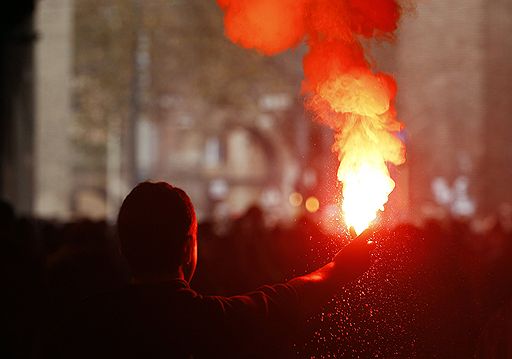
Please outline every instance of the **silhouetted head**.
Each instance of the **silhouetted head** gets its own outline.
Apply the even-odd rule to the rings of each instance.
[[[181,276],[188,281],[192,278],[197,260],[197,243],[196,239],[197,223],[195,212],[191,200],[184,191],[165,182],[152,183],[144,182],[137,185],[124,200],[119,213],[118,222],[118,228],[122,251],[127,260],[133,275],[140,278],[162,278],[172,276]]]

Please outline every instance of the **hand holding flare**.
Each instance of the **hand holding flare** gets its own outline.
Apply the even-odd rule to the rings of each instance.
[[[374,232],[368,228],[358,236],[354,237],[345,247],[338,252],[332,261],[319,269],[309,274],[295,278],[290,281],[297,288],[302,288],[302,301],[303,309],[306,314],[314,314],[317,308],[323,304],[336,292],[341,288],[359,277],[371,267],[373,261],[370,252],[374,247],[374,242],[368,240],[373,236]],[[356,232],[351,227],[351,234]]]
[[[340,277],[340,281],[345,283],[354,280],[363,274],[372,265],[372,260],[370,252],[375,248],[375,243],[370,240],[374,235],[374,231],[370,229],[364,230],[358,237],[353,227],[351,227],[350,232],[352,241],[337,253],[333,261],[336,275]]]

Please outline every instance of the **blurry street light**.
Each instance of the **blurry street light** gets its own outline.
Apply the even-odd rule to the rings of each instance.
[[[311,213],[314,213],[318,211],[320,207],[320,205],[319,201],[316,197],[312,196],[310,197],[308,197],[305,203],[306,210]]]

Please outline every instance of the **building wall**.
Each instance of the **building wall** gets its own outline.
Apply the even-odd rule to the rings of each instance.
[[[451,1],[433,0],[418,3],[415,13],[405,15],[398,35],[396,58],[397,62],[396,71],[399,86],[398,103],[399,114],[406,126],[407,144],[407,165],[409,169],[409,184],[410,216],[414,218],[426,214],[434,207],[440,206],[451,212],[470,214],[483,200],[482,194],[478,192],[482,180],[479,166],[486,148],[483,133],[486,117],[485,89],[484,85],[487,70],[485,66],[486,54],[484,40],[485,35],[486,7],[490,3],[483,0],[457,0]]]
[[[512,32],[512,1],[507,0],[486,1],[485,14],[485,20],[483,28],[484,75],[483,84],[483,95],[484,105],[482,137],[485,145],[483,158],[478,169],[482,180],[479,193],[482,199],[482,211],[487,212],[495,211],[506,204],[512,205],[512,148],[511,144],[512,126],[512,43],[509,36]]]

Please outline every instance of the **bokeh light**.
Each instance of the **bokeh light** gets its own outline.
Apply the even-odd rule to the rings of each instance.
[[[298,207],[302,204],[303,200],[303,196],[299,193],[298,192],[294,192],[290,194],[289,199],[289,203],[294,207]]]
[[[320,203],[318,199],[316,197],[312,196],[310,197],[308,197],[305,203],[306,210],[311,213],[314,213],[318,211],[320,207]]]

